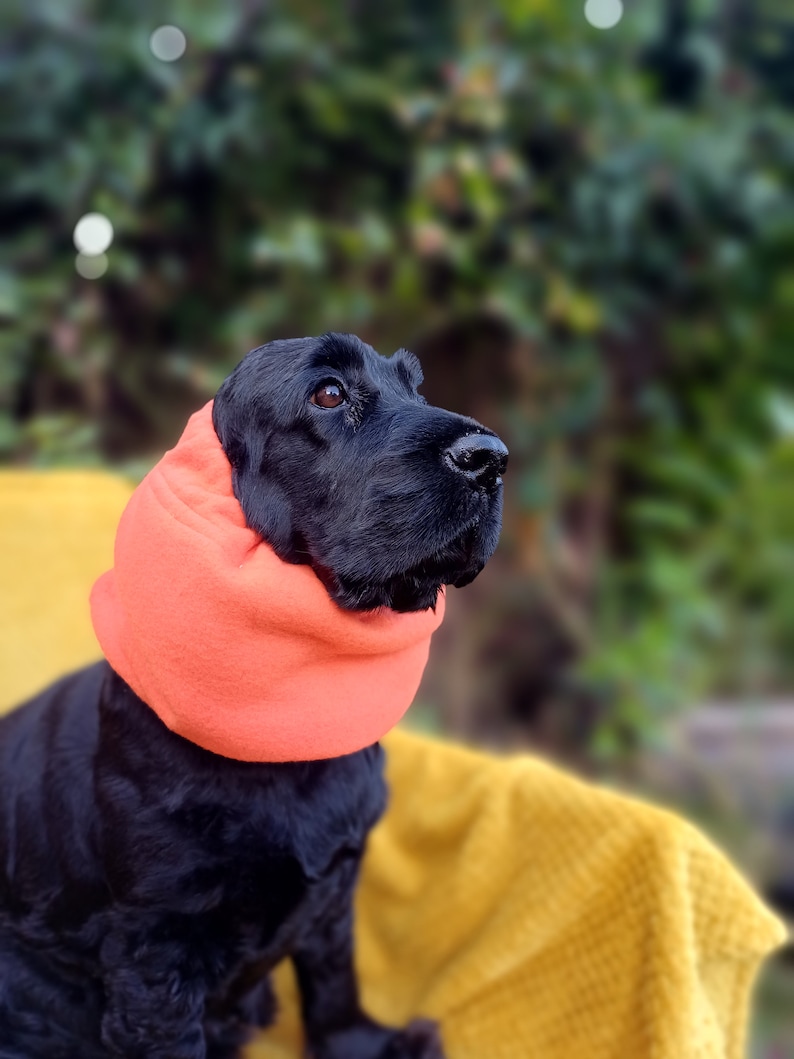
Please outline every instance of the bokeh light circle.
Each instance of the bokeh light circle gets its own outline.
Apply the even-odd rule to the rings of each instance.
[[[609,29],[617,25],[623,15],[623,5],[622,0],[587,0],[584,9],[585,19],[594,27],[600,29]]]
[[[164,25],[159,27],[151,34],[149,43],[151,51],[156,58],[165,62],[173,62],[180,58],[186,50],[186,36],[178,27],[171,25]]]
[[[82,253],[78,253],[75,259],[75,267],[80,276],[87,279],[97,279],[104,275],[108,267],[108,257],[103,253],[96,255],[89,255]]]
[[[73,235],[75,247],[84,255],[101,255],[109,248],[113,238],[113,228],[109,219],[103,214],[94,212],[84,215],[76,224]]]

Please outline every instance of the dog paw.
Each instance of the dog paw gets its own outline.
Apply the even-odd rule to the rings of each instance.
[[[416,1019],[402,1030],[394,1033],[383,1052],[379,1055],[378,1059],[445,1059],[439,1028],[435,1022],[427,1019]]]
[[[313,1059],[445,1059],[437,1024],[427,1019],[417,1019],[401,1030],[387,1028],[369,1020],[327,1037],[321,1044],[309,1049],[308,1055]]]

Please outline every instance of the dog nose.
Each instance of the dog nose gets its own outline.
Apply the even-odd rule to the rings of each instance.
[[[473,486],[480,488],[493,488],[506,469],[508,458],[508,450],[502,441],[494,435],[473,434],[459,438],[445,450],[445,455],[455,471],[464,475]]]

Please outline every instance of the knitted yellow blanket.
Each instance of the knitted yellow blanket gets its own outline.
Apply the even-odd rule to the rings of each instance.
[[[504,760],[397,731],[386,737],[392,797],[388,813],[371,837],[357,907],[357,956],[365,1006],[373,1016],[397,1025],[420,1013],[439,1019],[449,1059],[738,1059],[742,1056],[751,986],[763,956],[784,939],[784,932],[724,857],[691,827],[673,815],[585,783],[527,756]],[[102,474],[33,475],[0,473],[0,706],[7,707],[70,667],[98,657],[88,621],[87,594],[94,577],[108,565],[116,523],[131,489]],[[249,1047],[249,1059],[299,1059],[300,1033],[294,988],[288,966],[278,974],[282,1011],[278,1024]]]
[[[357,953],[365,1006],[378,1018],[398,1025],[419,1012],[440,1019],[449,1059],[737,1059],[742,1056],[751,984],[763,956],[783,939],[783,931],[725,859],[691,827],[673,815],[585,783],[526,756],[503,760],[396,731],[386,738],[392,798],[387,816],[372,835],[357,907]],[[286,999],[283,1024],[250,1050],[251,1059],[298,1059],[294,994],[285,973],[280,983]]]

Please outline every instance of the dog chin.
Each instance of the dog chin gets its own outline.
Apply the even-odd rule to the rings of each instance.
[[[353,611],[369,611],[385,607],[401,613],[435,609],[442,583],[437,577],[432,581],[421,581],[414,577],[404,579],[396,578],[391,579],[385,584],[364,583],[360,582],[350,583],[334,579],[330,582],[328,577],[317,572],[334,602],[342,608]]]
[[[364,576],[353,579],[317,562],[312,562],[312,567],[333,600],[342,608],[355,611],[363,611],[386,607],[400,613],[421,611],[435,608],[439,592],[444,584],[462,587],[471,583],[483,568],[495,545],[495,535],[490,534],[483,537],[481,524],[477,521],[468,526],[451,540],[437,547],[432,554],[401,572],[380,579],[373,569],[371,577]],[[494,538],[492,547],[489,539],[490,535]]]
[[[402,575],[396,575],[381,583],[373,582],[347,582],[341,578],[337,578],[328,570],[315,570],[332,598],[338,605],[348,610],[363,611],[386,607],[400,613],[415,612],[436,608],[439,593],[443,585],[462,587],[472,582],[484,567],[484,560],[462,568],[448,571],[444,573],[422,571],[415,568]]]
[[[444,584],[460,588],[470,584],[478,575],[485,565],[484,561],[462,571],[448,573],[443,579],[435,578],[426,582],[422,582],[413,577],[401,582],[399,578],[395,579],[382,594],[384,599],[379,605],[387,606],[398,612],[422,611],[430,608],[435,609],[439,592]]]
[[[388,607],[396,612],[403,613],[435,609],[441,584],[438,580],[423,583],[414,578],[410,578],[403,582],[396,578],[381,595],[383,600],[379,605]]]

